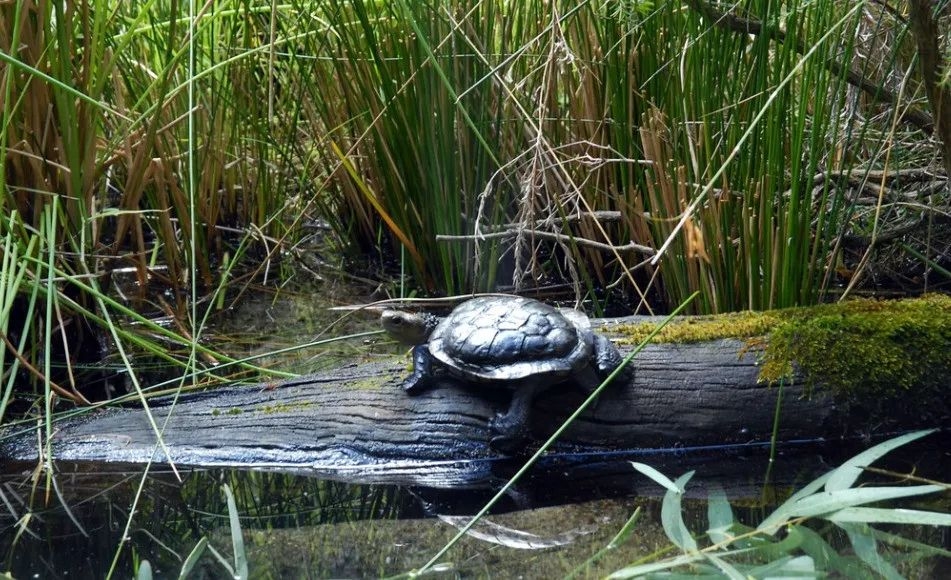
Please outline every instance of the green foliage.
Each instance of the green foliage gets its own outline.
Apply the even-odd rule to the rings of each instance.
[[[170,314],[180,320],[198,317],[194,306],[200,293],[222,292],[235,264],[259,241],[269,244],[289,231],[279,216],[296,202],[274,195],[292,175],[289,157],[277,143],[295,132],[291,121],[271,131],[266,102],[252,96],[260,91],[261,24],[244,5],[203,15],[190,32],[185,12],[188,4],[172,1],[137,3],[84,0],[77,2],[14,2],[0,6],[0,78],[4,79],[0,131],[0,202],[4,217],[0,224],[3,288],[0,292],[3,335],[19,343],[6,345],[0,357],[5,373],[1,422],[14,384],[25,372],[39,391],[50,388],[62,397],[86,403],[76,371],[78,353],[113,332],[121,355],[123,341],[189,369],[189,347],[198,341],[204,316],[177,334],[161,329],[156,339],[154,317]],[[115,324],[131,305],[147,326]],[[175,352],[164,339],[168,335],[185,349]],[[37,315],[46,300],[46,319]]]
[[[685,486],[693,473],[686,474],[674,482],[647,466],[634,463],[634,468],[667,489],[662,506],[662,523],[670,541],[681,549],[682,554],[660,561],[636,564],[617,571],[608,578],[630,578],[646,576],[756,578],[780,576],[795,577],[820,577],[826,574],[840,574],[847,577],[882,575],[888,578],[901,578],[890,557],[882,552],[883,545],[917,554],[921,557],[951,556],[947,550],[905,540],[897,535],[876,530],[870,524],[885,524],[932,526],[951,526],[951,514],[928,511],[861,506],[946,491],[949,485],[868,486],[859,482],[863,469],[892,450],[934,432],[918,431],[886,441],[850,459],[841,466],[806,485],[770,514],[755,529],[736,522],[722,492],[712,494],[709,503],[708,545],[702,548],[685,524],[680,506]],[[855,555],[843,555],[806,524],[812,520],[824,520],[845,532]]]
[[[17,208],[22,221],[4,230],[26,238],[47,204],[60,196],[62,228],[57,242],[66,250],[77,252],[83,260],[60,260],[79,273],[120,265],[138,267],[143,285],[156,258],[167,271],[166,282],[179,289],[189,278],[183,269],[193,266],[196,281],[211,285],[214,253],[198,251],[196,264],[188,264],[187,248],[193,235],[204,250],[220,237],[213,227],[222,223],[264,222],[281,204],[277,197],[241,194],[251,179],[269,181],[269,174],[251,175],[274,157],[259,141],[237,137],[262,133],[259,111],[251,111],[257,100],[234,101],[258,89],[249,72],[255,64],[238,59],[225,68],[221,63],[238,51],[250,61],[256,50],[248,39],[246,15],[233,12],[200,20],[195,31],[197,78],[188,78],[186,40],[188,32],[178,1],[133,4],[88,0],[69,4],[20,2],[4,6],[4,20],[16,24],[9,36],[1,39],[8,99],[4,99],[2,147],[6,157],[1,202],[10,211]],[[194,152],[196,178],[191,192],[183,157],[189,149]],[[201,91],[196,110],[189,111],[186,90],[191,82]],[[191,203],[202,226],[189,224]],[[228,34],[227,53],[220,46],[221,34]],[[186,114],[195,134],[189,135]],[[160,239],[151,245],[148,233]],[[235,159],[253,160],[251,166]]]
[[[436,234],[462,234],[481,211],[478,193],[487,187],[498,164],[495,154],[511,139],[520,139],[520,128],[504,122],[506,103],[498,98],[490,73],[492,64],[480,53],[487,50],[494,55],[503,37],[501,8],[495,3],[459,3],[434,5],[428,2],[348,2],[324,1],[313,6],[330,33],[301,38],[302,52],[318,59],[307,64],[307,82],[301,87],[312,106],[305,112],[313,137],[315,170],[332,182],[333,197],[323,197],[324,213],[339,230],[352,229],[351,237],[365,250],[380,246],[379,227],[384,224],[404,246],[418,282],[434,290],[493,289],[495,242],[482,242],[476,269],[466,267],[476,243],[435,243]],[[499,221],[498,204],[512,202],[505,190],[490,198],[488,214],[480,217],[491,225]]]
[[[327,65],[316,67],[324,103],[314,124],[329,141],[343,149],[356,172],[341,172],[338,155],[313,155],[330,163],[322,170],[342,197],[328,206],[347,213],[337,228],[353,227],[350,217],[362,224],[360,238],[375,244],[380,226],[390,229],[407,249],[418,280],[448,293],[493,288],[497,283],[533,284],[567,278],[590,289],[616,281],[623,267],[643,267],[644,252],[595,247],[586,240],[616,245],[631,240],[666,252],[659,262],[626,279],[633,285],[657,284],[671,305],[698,289],[703,294],[694,311],[777,308],[813,303],[831,286],[843,236],[861,215],[847,182],[889,165],[895,136],[892,122],[863,121],[844,71],[875,85],[881,64],[905,67],[903,27],[865,3],[759,1],[744,5],[744,13],[709,13],[714,4],[665,2],[515,3],[501,7],[466,2],[435,7],[425,3],[379,3],[360,1],[348,4],[319,3],[332,34],[311,52],[327,55]],[[878,63],[858,55],[868,10],[877,13],[877,32],[891,40],[873,51]],[[592,219],[565,219],[599,210],[620,210],[620,220],[598,224]],[[746,22],[758,32],[746,35]]]

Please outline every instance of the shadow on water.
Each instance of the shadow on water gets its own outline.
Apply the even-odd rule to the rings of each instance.
[[[138,561],[149,560],[157,577],[177,576],[190,550],[205,536],[218,552],[230,558],[232,547],[223,483],[233,490],[253,577],[307,577],[362,578],[396,574],[420,567],[466,523],[465,515],[476,513],[518,466],[515,460],[495,460],[485,470],[490,477],[465,489],[428,488],[323,479],[304,473],[216,469],[183,469],[181,483],[166,465],[157,465],[144,476],[143,466],[58,462],[53,483],[41,476],[33,483],[35,464],[6,464],[0,474],[0,491],[5,509],[0,521],[0,546],[5,568],[18,578],[105,577],[119,545],[139,486],[141,492],[117,569],[117,577],[128,577]],[[724,488],[742,522],[754,525],[791,492],[870,444],[867,440],[821,445],[809,441],[785,445],[772,463],[770,486],[762,485],[769,465],[769,448],[751,446],[635,452],[554,454],[546,457],[498,505],[485,524],[478,526],[446,558],[463,577],[561,577],[606,545],[639,505],[644,513],[632,537],[581,576],[597,577],[670,546],[659,517],[662,489],[631,469],[631,459],[649,464],[673,478],[693,469],[697,472],[688,489],[685,517],[690,530],[706,530],[706,495],[712,487]],[[915,444],[877,467],[946,481],[949,470],[949,436],[945,433]],[[224,568],[206,555],[191,577],[227,577]],[[931,545],[949,545],[945,530],[924,530]],[[868,478],[892,481],[896,478],[873,474]]]

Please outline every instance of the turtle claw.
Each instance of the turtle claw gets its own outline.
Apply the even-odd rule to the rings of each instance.
[[[500,435],[490,439],[489,445],[491,449],[507,456],[513,456],[518,454],[521,449],[524,449],[524,438],[512,438],[508,436]]]
[[[493,435],[490,440],[489,444],[491,448],[507,455],[514,455],[521,450],[529,439],[529,435],[525,425],[513,420],[510,414],[504,414],[500,413],[488,422],[490,431]]]
[[[416,395],[426,390],[428,382],[423,374],[414,371],[411,375],[404,380],[400,385],[407,394],[412,395]]]
[[[611,341],[604,336],[595,334],[594,361],[598,374],[602,379],[608,376],[623,362],[623,358],[620,353]],[[626,372],[630,365],[623,371]]]
[[[410,395],[416,395],[425,390],[424,386],[422,386],[418,380],[405,380],[401,385],[405,392]]]

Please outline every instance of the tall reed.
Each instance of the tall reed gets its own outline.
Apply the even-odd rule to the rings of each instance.
[[[754,0],[739,11],[704,2],[537,1],[519,3],[298,0],[271,6],[229,2],[205,6],[192,23],[178,0],[141,3],[27,0],[0,6],[0,124],[3,280],[4,329],[26,345],[39,345],[43,332],[56,330],[69,351],[71,316],[102,325],[111,295],[150,312],[188,320],[192,286],[216,293],[246,255],[259,265],[240,279],[271,272],[304,221],[324,215],[351,246],[389,258],[405,256],[417,284],[436,294],[571,282],[578,297],[601,296],[612,287],[664,307],[700,290],[697,311],[777,307],[814,302],[835,283],[834,269],[850,227],[875,228],[885,214],[860,207],[853,182],[890,172],[910,148],[924,153],[928,115],[911,104],[920,96],[903,25],[875,4]],[[56,199],[54,310],[59,330],[43,327],[36,315],[43,246],[37,237]],[[38,377],[40,349],[7,347],[6,365],[17,352]],[[181,325],[183,337],[198,338],[202,316]],[[196,87],[197,103],[189,110],[188,86]],[[195,179],[190,181],[186,159],[193,152]],[[189,78],[189,38],[195,51]],[[867,31],[887,42],[869,44]]]
[[[685,3],[531,2],[489,7],[483,3],[428,4],[318,3],[330,33],[310,49],[327,63],[313,67],[321,80],[320,108],[312,119],[315,145],[335,153],[318,155],[333,196],[327,203],[359,221],[366,246],[377,242],[380,228],[389,229],[408,250],[419,277],[448,291],[573,278],[592,289],[615,282],[624,268],[639,268],[628,281],[642,294],[650,283],[672,304],[701,289],[698,311],[780,307],[815,302],[831,284],[839,240],[853,223],[856,199],[841,179],[892,163],[886,153],[898,144],[892,120],[919,95],[915,84],[898,85],[908,68],[901,25],[879,7],[860,3],[756,0],[740,11],[723,13],[718,6],[697,0]],[[621,223],[566,218],[600,210],[620,210]],[[629,240],[665,251],[651,266],[642,261],[652,253],[624,246]],[[511,262],[502,275],[489,276],[500,254]],[[887,32],[889,44],[871,47],[864,37]],[[486,234],[501,244],[480,254]],[[437,241],[437,237],[466,235],[469,240]],[[615,244],[614,251],[585,241]]]
[[[5,163],[0,166],[0,201],[5,217],[0,223],[4,288],[2,325],[6,338],[4,368],[22,370],[8,375],[3,400],[9,401],[13,381],[31,377],[37,386],[66,379],[65,394],[78,388],[72,369],[84,348],[100,344],[112,315],[127,317],[136,307],[145,321],[172,313],[187,327],[189,288],[199,286],[204,294],[219,290],[224,258],[254,249],[267,261],[281,251],[272,241],[288,234],[282,215],[291,202],[270,192],[298,179],[280,147],[273,146],[267,103],[258,98],[267,61],[267,37],[253,10],[240,3],[202,14],[193,25],[197,75],[189,80],[186,63],[189,28],[184,5],[176,0],[136,3],[83,0],[69,3],[25,0],[0,6],[0,115],[0,147]],[[175,361],[163,339],[155,339],[154,323],[118,328],[120,338]],[[52,348],[65,370],[52,378],[39,364]],[[188,150],[195,151],[197,180],[190,191],[185,161]],[[38,317],[38,296],[51,301],[56,323]],[[200,98],[194,110],[189,110],[185,88],[190,80],[197,84]],[[191,321],[191,330],[183,330],[179,343],[198,338],[198,321]],[[186,131],[189,117],[197,129],[191,142]],[[44,286],[43,275],[56,273]],[[198,252],[185,251],[197,243]],[[284,130],[293,135],[292,122]]]

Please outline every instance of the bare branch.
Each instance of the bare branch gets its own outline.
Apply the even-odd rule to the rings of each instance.
[[[612,245],[588,239],[552,232],[530,229],[508,229],[500,231],[469,235],[436,235],[436,241],[468,241],[498,238],[511,238],[520,236],[531,236],[563,243],[574,243],[578,245],[611,252],[624,252],[633,251],[652,256],[657,252],[654,248],[631,242],[624,245]]]

